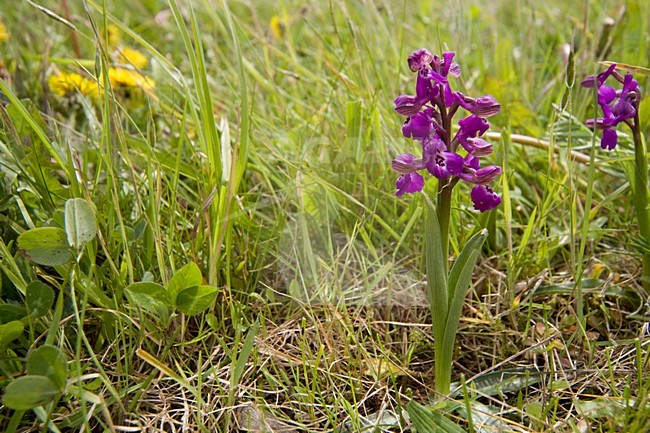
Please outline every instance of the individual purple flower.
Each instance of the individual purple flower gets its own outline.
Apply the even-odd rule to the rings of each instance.
[[[434,57],[428,50],[424,49],[420,49],[413,52],[408,58],[409,67],[413,73],[423,68],[430,66],[434,59]]]
[[[441,58],[437,56],[433,56],[433,60],[431,63],[434,71],[444,77],[446,77],[449,75],[456,78],[461,75],[460,66],[455,62],[452,61],[455,56],[455,52],[444,52]]]
[[[419,105],[415,96],[407,95],[401,95],[394,99],[395,110],[397,113],[406,116],[410,116],[414,115],[420,111],[422,105]]]
[[[585,88],[593,88],[596,81],[596,87],[601,87],[605,82],[614,72],[616,67],[615,62],[609,66],[607,70],[601,72],[596,75],[592,75],[587,77],[581,82],[581,86]]]
[[[595,75],[589,76],[582,81],[581,85],[586,88],[597,88],[597,102],[602,112],[602,117],[588,119],[586,123],[590,128],[599,129],[603,131],[601,141],[601,148],[611,150],[617,146],[618,136],[615,127],[620,123],[632,119],[637,115],[639,94],[638,84],[633,78],[632,73],[627,73],[623,78],[615,69],[617,64],[611,64],[608,69]],[[605,83],[611,76],[624,86],[618,91]]]
[[[472,113],[471,115],[459,121],[459,129],[451,143],[459,142],[469,153],[474,153],[479,148],[479,154],[475,156],[485,156],[491,152],[491,149],[488,149],[484,143],[484,140],[478,141],[476,139],[485,133],[489,128],[489,124],[487,120]]]
[[[632,73],[627,73],[624,78],[623,87],[618,96],[618,101],[613,104],[612,109],[612,114],[614,115],[618,122],[633,118],[636,116],[636,108],[634,104],[636,100],[638,88],[638,83],[633,78]]]
[[[441,58],[435,55],[432,64],[432,69],[428,72],[433,81],[440,85],[442,89],[441,95],[445,100],[438,100],[439,104],[443,103],[446,108],[450,107],[456,102],[455,97],[448,80],[448,75],[456,78],[460,76],[460,66],[455,62],[453,62],[454,52],[445,52]]]
[[[458,122],[459,126],[459,133],[465,137],[475,137],[483,135],[489,128],[489,124],[486,119],[481,117],[474,114],[471,115],[464,119],[462,119]]]
[[[428,108],[409,117],[405,122],[402,128],[403,135],[407,138],[411,138],[422,141],[429,137],[433,129],[432,108]]]
[[[422,159],[415,156],[409,153],[405,153],[400,155],[393,160],[392,165],[393,170],[401,174],[409,174],[425,168],[426,166]]]
[[[493,209],[500,204],[502,200],[500,196],[496,193],[488,186],[483,184],[480,184],[475,186],[472,190],[470,195],[471,199],[474,204],[474,209],[483,212]]]
[[[421,191],[423,187],[424,183],[424,178],[419,174],[414,172],[402,175],[397,179],[396,184],[397,189],[396,196],[400,197],[405,193],[413,193]]]
[[[436,136],[423,145],[423,151],[424,154],[423,159],[430,174],[439,179],[443,179],[452,176],[457,176],[462,173],[463,165],[463,158],[456,153],[447,151],[445,143]]]
[[[617,142],[617,132],[613,129],[604,129],[603,132],[601,142],[601,148],[609,150],[613,150],[616,146]]]
[[[482,118],[486,118],[496,114],[500,111],[501,106],[492,95],[487,95],[477,98],[473,98],[466,96],[459,92],[456,92],[456,102],[462,107],[471,113]]]
[[[467,138],[463,140],[462,144],[465,149],[470,153],[477,157],[482,157],[490,155],[493,151],[493,145],[482,138],[477,137],[475,138]]]
[[[430,71],[426,69],[421,69],[418,73],[416,85],[416,95],[401,95],[394,99],[395,111],[399,114],[407,116],[411,116],[417,113],[428,103],[439,94],[439,88],[433,85],[430,76]]]
[[[501,167],[490,165],[486,167],[480,168],[480,159],[475,155],[470,153],[464,158],[462,172],[457,176],[461,179],[474,184],[487,184],[493,180],[501,174]]]

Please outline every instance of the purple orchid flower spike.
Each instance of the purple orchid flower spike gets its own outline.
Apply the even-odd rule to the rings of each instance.
[[[639,91],[638,84],[633,78],[632,73],[627,73],[623,78],[616,70],[616,64],[611,64],[606,70],[595,75],[589,76],[582,81],[581,86],[587,88],[597,88],[597,101],[602,113],[602,117],[588,119],[586,123],[588,127],[602,130],[601,147],[608,150],[612,150],[616,147],[618,140],[618,135],[615,128],[620,123],[636,117],[638,107]],[[605,83],[611,77],[623,85],[622,89],[618,91]]]
[[[415,95],[400,95],[394,100],[396,112],[407,117],[402,127],[403,136],[420,142],[421,157],[408,153],[401,154],[392,161],[392,168],[401,175],[396,182],[397,196],[421,191],[425,185],[422,173],[426,172],[452,187],[462,180],[475,185],[471,194],[474,208],[482,212],[492,209],[501,202],[501,197],[486,185],[501,175],[501,168],[492,164],[481,168],[480,159],[493,153],[493,146],[481,137],[489,128],[487,118],[500,112],[500,104],[490,95],[473,98],[452,90],[449,79],[460,77],[460,66],[454,60],[455,52],[444,52],[441,57],[432,54],[425,48],[413,52],[408,58],[409,69],[417,74]],[[452,119],[461,107],[471,114],[458,122],[459,127],[455,135],[451,129]],[[603,103],[609,104],[616,96],[603,87]],[[626,108],[622,103],[618,109],[610,108],[611,115],[616,117],[615,111],[625,112]]]

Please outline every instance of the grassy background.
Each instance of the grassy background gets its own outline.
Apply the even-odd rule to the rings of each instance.
[[[38,431],[49,421],[53,431],[175,431],[185,427],[195,431],[254,430],[265,417],[268,431],[361,431],[374,423],[386,423],[385,431],[409,431],[400,409],[411,399],[426,403],[433,400],[430,330],[422,272],[421,197],[395,198],[390,159],[414,146],[399,133],[402,120],[393,110],[392,98],[414,88],[405,59],[413,49],[454,50],[463,73],[457,89],[474,96],[492,93],[502,105],[502,112],[490,121],[500,134],[492,160],[505,168],[498,189],[505,203],[489,216],[479,216],[469,207],[468,187],[456,188],[451,240],[453,253],[478,227],[489,226],[493,235],[477,270],[459,332],[455,371],[470,383],[456,398],[469,404],[449,415],[468,430],[483,431],[646,431],[649,423],[646,340],[642,334],[646,301],[639,284],[638,233],[630,200],[631,143],[625,138],[615,152],[596,151],[592,168],[566,157],[568,148],[589,155],[594,140],[582,122],[592,114],[592,95],[578,86],[568,87],[562,45],[574,44],[576,81],[595,72],[601,59],[648,67],[648,8],[643,1],[559,2],[494,1],[398,2],[332,0],[319,2],[149,2],[69,2],[69,12],[57,2],[42,2],[43,10],[23,1],[0,14],[12,37],[0,45],[11,91],[23,102],[27,115],[5,107],[2,111],[1,271],[3,304],[24,304],[20,284],[39,279],[66,296],[63,320],[47,315],[4,349],[0,362],[4,385],[23,371],[25,356],[51,332],[69,360],[69,378],[101,398],[93,402],[71,393],[44,410],[20,414],[3,407],[0,421],[3,431]],[[27,228],[61,224],[65,199],[84,196],[95,206],[101,237],[88,244],[72,291],[63,270],[31,264],[16,249],[15,238]],[[152,94],[108,92],[97,104],[83,97],[61,98],[47,89],[47,77],[58,71],[83,71],[100,78],[114,60],[105,42],[108,23],[120,28],[121,46],[138,49],[150,59],[143,72],[157,83]],[[187,262],[197,262],[205,280],[221,289],[215,307],[202,316],[155,314],[135,307],[123,293],[127,285],[144,279],[164,283]],[[581,281],[587,334],[576,327],[576,281]],[[548,141],[548,149],[532,148],[510,138],[515,133]],[[606,17],[615,18],[605,48],[598,49]],[[650,108],[640,110],[647,138]],[[591,209],[584,209],[586,193],[594,194]],[[570,97],[563,110],[559,105],[566,91]],[[281,23],[282,32],[270,25],[273,17]],[[644,89],[648,78],[636,76]]]

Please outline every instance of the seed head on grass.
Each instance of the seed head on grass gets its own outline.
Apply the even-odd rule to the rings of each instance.
[[[392,168],[401,175],[396,182],[397,196],[421,191],[424,185],[424,178],[419,171],[425,171],[441,180],[449,181],[452,188],[460,179],[475,185],[470,196],[474,204],[474,208],[482,212],[493,209],[501,203],[501,197],[486,185],[500,175],[502,169],[496,165],[480,166],[480,158],[491,154],[493,150],[492,145],[480,137],[490,128],[486,118],[500,112],[500,104],[490,95],[474,98],[452,90],[449,79],[460,77],[460,67],[453,59],[456,53],[446,52],[440,57],[433,55],[424,48],[413,52],[408,59],[409,68],[417,74],[415,95],[399,95],[394,102],[396,112],[407,117],[402,129],[403,136],[420,142],[422,151],[421,157],[409,153],[401,154],[392,161]],[[455,135],[452,130],[452,119],[460,107],[471,114],[458,122],[459,127]]]

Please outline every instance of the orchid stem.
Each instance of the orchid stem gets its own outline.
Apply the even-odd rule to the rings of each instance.
[[[449,269],[449,230],[450,224],[451,202],[453,187],[453,183],[447,179],[439,181],[436,211],[440,230],[441,244],[444,272],[447,276]],[[453,353],[444,347],[444,334],[451,331],[443,326],[443,329],[435,330],[434,351],[435,390],[442,395],[447,395],[450,391]],[[438,289],[447,292],[446,300],[453,299],[453,293],[449,293],[450,287],[441,287]],[[448,304],[444,307],[445,316],[449,314]],[[432,314],[435,314],[440,309],[431,307]],[[447,316],[442,322],[446,323]],[[434,320],[434,326],[436,326],[436,321]]]
[[[640,131],[639,115],[637,110],[632,129],[635,151],[634,195],[633,196],[635,212],[637,217],[641,237],[642,237],[644,250],[642,254],[642,286],[646,294],[650,294],[650,209],[648,206],[648,166],[646,145]]]

